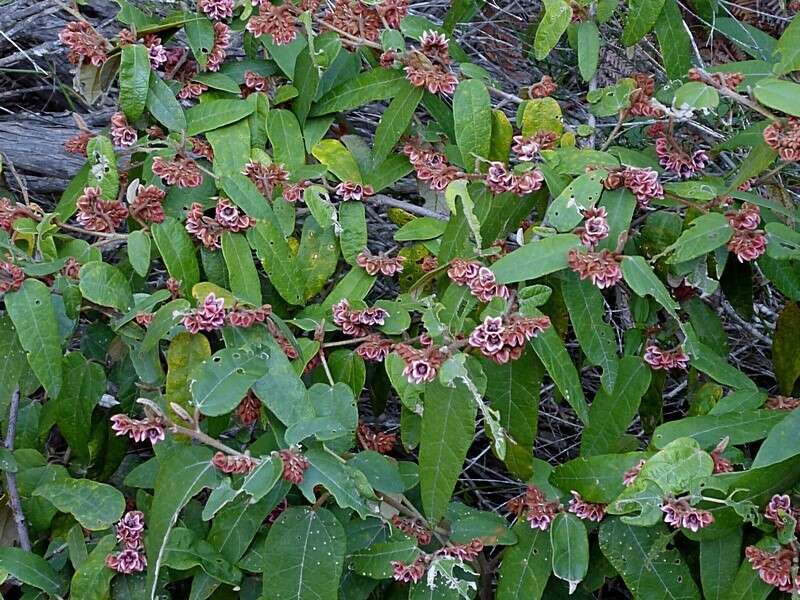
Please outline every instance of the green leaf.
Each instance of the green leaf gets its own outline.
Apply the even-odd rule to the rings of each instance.
[[[294,85],[298,88],[298,96],[293,103],[292,109],[300,124],[304,125],[309,112],[313,99],[316,97],[319,84],[319,71],[315,59],[311,57],[310,49],[306,48],[299,55],[296,62],[293,80]]]
[[[629,525],[616,518],[607,518],[600,527],[599,539],[601,551],[621,576],[636,600],[700,600],[700,595],[689,568],[676,548],[666,549],[667,533],[664,526],[646,528]]]
[[[204,415],[215,416],[227,413],[236,407],[253,384],[267,372],[265,361],[268,357],[268,353],[262,350],[255,352],[245,349],[225,348],[217,352],[208,360],[203,362],[194,370],[189,384],[194,406]]]
[[[735,577],[728,582],[728,595],[719,597],[723,600],[766,600],[771,595],[775,588],[762,580],[759,576],[757,571],[753,569],[750,561],[744,558],[735,575]],[[780,547],[778,543],[774,538],[764,537],[754,546],[770,552],[776,552]]]
[[[14,390],[19,387],[20,378],[28,371],[24,351],[9,315],[3,315],[0,319],[0,410],[4,413]]]
[[[492,130],[491,100],[485,84],[481,80],[463,80],[456,89],[453,100],[453,112],[456,134],[456,141],[462,156],[463,163],[467,171],[475,171],[476,157],[485,159],[489,156]]]
[[[766,225],[765,229],[768,235],[767,255],[771,258],[779,260],[800,258],[800,233],[779,222],[771,222]]]
[[[105,562],[107,556],[115,550],[117,541],[114,535],[107,535],[100,540],[86,559],[75,572],[71,580],[70,591],[72,597],[79,598],[83,600],[106,600],[109,596],[109,590],[115,571],[106,567]]]
[[[226,266],[231,290],[236,297],[254,306],[260,306],[262,302],[260,282],[253,258],[251,249],[244,235],[225,231],[222,236],[222,251]]]
[[[369,486],[364,475],[355,469],[341,462],[339,458],[334,456],[328,451],[317,448],[312,448],[304,454],[310,465],[304,474],[303,482],[298,486],[307,500],[312,503],[316,497],[314,490],[316,486],[321,485],[333,496],[339,506],[343,508],[352,508],[364,519],[370,514],[370,510],[362,494],[362,490],[366,490]]]
[[[265,364],[266,372],[252,387],[254,392],[268,409],[287,427],[292,425],[303,419],[313,415],[313,410],[308,402],[306,395],[306,388],[285,355],[275,343],[267,344],[268,356]]]
[[[221,188],[234,204],[241,209],[248,215],[259,220],[268,220],[274,223],[275,219],[274,214],[268,203],[253,182],[248,178],[240,173],[234,173],[232,174],[223,176],[220,180],[220,184]]]
[[[282,109],[269,111],[267,122],[267,134],[274,153],[275,162],[283,164],[290,170],[305,163],[306,155],[300,126],[296,116],[288,110]]]
[[[544,60],[551,51],[557,44],[563,34],[567,30],[572,18],[572,10],[571,6],[562,0],[544,0],[544,5],[545,13],[540,22],[536,30],[533,47],[536,60]]]
[[[106,390],[106,378],[102,365],[88,362],[79,352],[73,352],[66,355],[63,360],[64,381],[58,396],[47,405],[52,407],[52,415],[58,425],[60,433],[63,435],[73,452],[84,458],[89,458],[89,445],[91,438],[91,430],[87,425],[91,423],[93,410]]]
[[[72,514],[82,527],[94,531],[100,531],[108,528],[120,519],[125,509],[125,499],[120,491],[109,485],[86,479],[67,479],[60,481],[47,483],[36,488],[32,495],[44,498],[54,505],[59,511]]]
[[[151,243],[150,238],[144,230],[135,230],[128,235],[127,246],[127,253],[129,261],[135,272],[145,278],[149,270],[150,263]]]
[[[58,596],[63,593],[64,586],[62,581],[47,561],[37,554],[13,547],[0,547],[0,561],[3,571],[25,584],[32,586],[54,596]]]
[[[556,100],[550,97],[531,99],[526,102],[522,111],[522,116],[521,121],[518,125],[524,136],[530,136],[541,131],[549,131],[555,133],[560,136],[564,129],[563,122],[563,117],[560,105]]]
[[[622,454],[605,454],[588,457],[575,458],[556,467],[550,478],[551,482],[560,489],[578,491],[585,501],[607,504],[618,496],[625,489],[623,478],[625,471],[637,464],[644,456],[641,452]]]
[[[555,576],[568,582],[570,593],[574,592],[577,586],[585,577],[588,571],[589,561],[589,546],[586,528],[582,521],[572,514],[568,513],[560,513],[555,518],[550,527],[550,534],[552,550],[552,569]]]
[[[759,81],[754,87],[753,92],[757,100],[768,107],[779,110],[789,115],[796,116],[800,116],[800,85],[792,82],[775,78],[766,78]]]
[[[774,71],[776,75],[784,75],[794,71],[800,70],[800,19],[793,18],[781,35],[777,43],[773,54],[780,57],[779,61],[774,67]]]
[[[213,23],[203,15],[195,14],[184,24],[184,30],[190,47],[194,56],[201,68],[205,68],[207,64],[208,56],[213,48],[214,42],[214,30]]]
[[[639,297],[652,296],[672,316],[677,319],[677,302],[673,299],[664,285],[644,258],[640,256],[624,256],[622,263],[622,272],[625,281]]]
[[[703,597],[707,600],[728,600],[728,594],[737,574],[743,534],[742,528],[735,528],[721,537],[709,540],[700,540],[700,569]]]
[[[368,450],[357,453],[347,464],[363,473],[371,486],[375,489],[383,492],[399,494],[409,487],[404,480],[396,461],[374,451]]]
[[[442,235],[448,222],[430,217],[418,217],[405,224],[395,232],[394,239],[399,242],[406,241],[428,240],[436,238]]]
[[[308,508],[293,507],[286,510],[269,529],[265,549],[263,600],[305,600],[311,598],[318,600],[338,600],[337,592],[346,550],[346,535],[342,526],[332,513],[322,507],[315,511]]]
[[[410,123],[413,115],[423,95],[424,88],[414,86],[406,82],[383,113],[375,132],[375,138],[372,150],[372,165],[374,169],[387,158]]]
[[[159,471],[154,490],[153,501],[148,516],[148,527],[145,538],[145,544],[148,560],[148,567],[146,585],[148,600],[157,600],[159,593],[159,579],[166,555],[169,536],[183,508],[191,498],[204,489],[214,487],[219,478],[218,472],[211,462],[213,452],[206,447],[194,446],[184,446],[172,450],[160,462]]]
[[[576,274],[571,274],[562,281],[562,294],[569,313],[571,322],[582,351],[593,365],[599,366],[603,368],[602,378],[604,386],[613,388],[617,377],[618,361],[616,336],[614,330],[605,321],[604,299],[600,290],[589,281],[579,279]]]
[[[351,201],[343,202],[339,205],[339,222],[342,229],[339,235],[339,241],[343,258],[351,265],[356,265],[356,258],[367,246],[368,239],[365,208],[362,202]]]
[[[392,98],[406,88],[407,82],[404,72],[392,69],[375,68],[364,72],[334,88],[313,105],[311,111],[311,117],[330,113],[346,111],[374,101]]]
[[[621,40],[624,46],[631,46],[635,44],[645,36],[653,27],[656,23],[666,0],[628,0],[628,6],[629,8]]]
[[[425,386],[424,401],[425,409],[423,415],[419,455],[420,477],[420,491],[422,502],[426,515],[431,522],[437,522],[445,513],[473,438],[477,409],[471,393],[462,382],[457,383],[452,387],[446,387],[436,380]]]
[[[551,553],[550,536],[548,532],[537,529],[531,528],[525,520],[518,520],[511,530],[518,536],[518,543],[504,550],[499,571],[499,580],[497,590],[497,600],[538,600],[542,597],[550,575],[551,567]]]
[[[115,308],[122,312],[126,312],[133,304],[133,297],[129,283],[120,270],[105,262],[95,261],[86,264],[81,267],[79,288],[84,298],[99,305]]]
[[[91,139],[87,145],[87,156],[91,168],[87,174],[86,184],[101,188],[103,200],[116,200],[119,189],[119,176],[116,157],[111,140],[102,134]]]
[[[200,281],[199,267],[193,242],[184,228],[179,221],[172,217],[168,217],[161,223],[152,225],[151,230],[155,243],[170,276],[179,281],[183,295],[191,296],[192,287]]]
[[[730,443],[735,445],[755,441],[762,439],[785,417],[785,413],[766,410],[744,410],[720,415],[707,415],[685,418],[660,425],[654,432],[653,441],[656,447],[662,448],[674,440],[684,437],[693,437],[702,447],[709,447],[716,444],[725,437],[730,437]]]
[[[335,271],[338,263],[339,249],[333,227],[322,229],[313,217],[305,220],[301,237],[300,245],[295,262],[298,275],[303,281],[304,297],[309,300],[323,289]]]
[[[492,134],[490,143],[489,160],[494,161],[499,161],[504,163],[508,161],[513,135],[513,127],[507,116],[501,110],[492,109]]]
[[[570,231],[583,221],[582,210],[594,207],[603,191],[602,180],[607,172],[600,170],[596,170],[578,177],[569,184],[548,207],[545,216],[545,223],[554,227],[559,231]]]
[[[358,413],[354,393],[347,384],[339,382],[332,386],[324,384],[316,384],[308,390],[308,402],[313,412],[305,418],[296,422],[287,428],[284,438],[289,445],[295,445],[313,435],[320,441],[330,441],[354,433],[358,423]]]
[[[692,44],[678,4],[675,0],[666,0],[654,27],[663,59],[664,67],[670,79],[677,79],[683,77],[692,66]]]
[[[240,92],[239,86],[233,78],[222,73],[210,72],[196,74],[191,80],[205,84],[210,88],[234,94],[238,96]],[[248,97],[247,102],[254,104],[254,102]]]
[[[691,221],[688,228],[684,231],[675,243],[671,245],[669,249],[672,253],[669,259],[670,263],[681,263],[706,254],[727,243],[732,235],[733,231],[726,217],[719,213],[712,212],[704,214]]]
[[[16,330],[22,348],[26,351],[28,364],[51,398],[58,396],[62,383],[62,352],[57,319],[49,289],[40,281],[33,279],[26,279],[19,291],[7,293],[4,297],[5,306]]]
[[[350,181],[358,183],[362,183],[362,175],[358,165],[354,157],[341,141],[332,139],[326,139],[321,141],[312,148],[312,155],[323,164],[327,167],[329,171],[342,181]]]
[[[166,380],[166,400],[170,403],[176,403],[191,412],[191,393],[189,389],[190,375],[198,365],[211,356],[211,351],[208,339],[203,335],[192,335],[185,331],[176,335],[170,343],[166,355],[168,370]]]
[[[596,72],[599,59],[600,47],[600,41],[599,32],[594,21],[589,20],[578,23],[577,36],[578,66],[582,79],[587,82],[591,79]]]
[[[682,110],[687,108],[696,109],[712,109],[717,107],[719,103],[719,95],[716,89],[701,82],[691,81],[683,85],[675,91],[673,103],[676,107]]]
[[[131,44],[122,48],[119,81],[120,93],[119,97],[120,107],[129,121],[135,121],[143,114],[147,99],[150,77],[150,66],[148,50],[145,46],[137,44]]]
[[[492,268],[499,283],[513,283],[521,281],[536,279],[545,275],[567,268],[567,257],[569,250],[578,246],[579,240],[574,234],[564,233],[528,243],[505,256],[495,263]]]
[[[152,71],[150,78],[150,83],[148,91],[146,106],[151,115],[160,123],[172,131],[184,131],[187,126],[186,118],[181,107],[171,89]]]
[[[800,453],[800,441],[797,434],[800,423],[800,410],[795,409],[773,427],[757,453],[751,468],[761,468],[782,462]]]
[[[235,586],[241,579],[241,572],[222,557],[220,553],[207,541],[198,539],[197,534],[187,528],[175,528],[170,535],[165,549],[164,566],[179,570],[188,570],[199,566],[205,573],[226,584]]]
[[[186,135],[195,135],[234,123],[250,115],[255,107],[253,103],[237,99],[221,99],[200,103],[188,109],[185,116],[187,123]]]
[[[541,362],[528,350],[519,359],[503,364],[498,364],[485,359],[481,363],[487,379],[486,397],[500,414],[500,424],[514,443],[508,443],[505,462],[510,471],[525,481],[533,474],[533,445],[537,431],[539,392],[544,372]]]
[[[252,136],[249,121],[253,116],[230,125],[206,132],[205,136],[212,147],[214,154],[214,173],[221,177],[228,176],[234,177],[241,174],[245,166],[250,160],[250,146]]]
[[[777,319],[774,337],[772,343],[772,355],[775,375],[782,393],[790,396],[800,375],[800,355],[797,351],[796,343],[800,334],[800,308],[795,302],[787,302]]]
[[[406,539],[398,541],[379,542],[352,554],[350,558],[352,562],[352,569],[361,576],[376,579],[387,579],[392,577],[393,569],[391,561],[400,561],[407,564],[412,563],[420,553],[416,540]]]

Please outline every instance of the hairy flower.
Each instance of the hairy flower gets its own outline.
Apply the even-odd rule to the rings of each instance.
[[[544,531],[548,529],[552,521],[561,508],[558,502],[552,502],[547,500],[545,494],[537,487],[533,485],[528,485],[525,493],[521,497],[515,498],[507,503],[507,508],[518,515],[526,513],[526,519],[531,528]]]
[[[165,439],[165,424],[158,418],[149,416],[142,420],[133,419],[122,413],[111,416],[111,420],[112,424],[111,428],[117,436],[125,436],[129,437],[139,444],[147,440],[154,444]]]
[[[83,194],[78,198],[76,204],[77,210],[76,219],[81,226],[90,231],[111,233],[118,229],[125,221],[128,215],[128,210],[122,202],[106,200],[101,197],[102,190],[98,187],[88,187],[83,190]]]
[[[661,510],[665,513],[664,522],[675,528],[685,528],[690,530],[696,532],[700,529],[708,526],[714,522],[714,516],[708,511],[693,507],[684,499],[667,499],[662,503]]]
[[[524,350],[524,345],[531,339],[550,326],[550,321],[548,317],[529,317],[518,315],[512,315],[505,320],[501,317],[486,317],[482,323],[473,330],[468,339],[469,345],[480,350],[483,355],[500,364],[519,358]]]
[[[558,88],[558,86],[549,75],[544,75],[539,82],[531,85],[528,89],[528,93],[529,97],[534,99],[547,97],[553,94]]]
[[[335,191],[337,195],[346,201],[351,200],[359,201],[370,196],[374,195],[374,190],[371,186],[349,181],[343,181],[336,186]]]
[[[214,160],[213,148],[209,142],[197,137],[191,137],[187,140],[191,143],[191,150],[194,154],[204,158],[210,161]]]
[[[148,223],[160,223],[164,221],[165,215],[162,204],[166,194],[163,190],[153,185],[143,185],[139,184],[133,199],[129,205],[129,210],[132,217],[138,220]]]
[[[89,131],[81,130],[76,134],[65,142],[64,147],[65,151],[72,154],[75,154],[86,157],[87,155],[87,146],[89,141],[95,137],[95,134]]]
[[[435,555],[453,558],[460,561],[475,561],[485,545],[478,539],[474,539],[468,544],[456,544],[443,547],[437,551]]]
[[[757,571],[760,578],[766,583],[777,588],[781,591],[788,593],[800,590],[800,577],[792,575],[793,566],[797,556],[797,552],[790,548],[783,547],[775,552],[769,552],[754,546],[748,546],[745,550],[745,555],[753,569]]]
[[[377,307],[366,308],[359,310],[351,309],[347,299],[343,299],[332,306],[333,323],[342,328],[343,333],[353,336],[363,336],[368,334],[371,327],[384,324],[385,320],[389,315],[384,309]]]
[[[396,515],[392,517],[392,523],[395,527],[409,536],[417,539],[419,545],[426,545],[430,543],[432,539],[432,534],[425,524],[415,519]]]
[[[441,348],[430,346],[420,349],[415,348],[406,344],[396,344],[395,350],[404,362],[404,367],[403,374],[409,382],[417,384],[424,384],[434,380],[440,368],[445,361],[446,355]]]
[[[642,73],[637,73],[632,76],[636,85],[630,96],[631,106],[628,113],[633,116],[657,118],[663,113],[658,107],[652,104],[652,98],[654,93],[655,85],[654,79],[651,75]]]
[[[578,274],[581,280],[588,279],[600,289],[612,287],[623,277],[619,264],[619,259],[616,254],[606,250],[598,252],[580,252],[576,249],[571,249],[568,255],[568,265],[572,271]]]
[[[285,449],[278,452],[283,463],[283,468],[282,475],[283,479],[291,483],[298,484],[302,483],[304,478],[304,473],[310,465],[307,459],[300,453],[290,449]]]
[[[458,83],[458,78],[450,71],[449,42],[445,35],[431,30],[423,32],[418,49],[409,51],[405,56],[404,63],[404,70],[408,81],[415,87],[423,87],[433,94],[453,94]]]
[[[234,0],[198,0],[197,5],[200,10],[211,20],[222,20],[230,18],[233,16]]]
[[[143,534],[145,528],[144,513],[138,511],[128,511],[123,516],[115,525],[115,532],[118,541],[124,544],[125,548],[131,548],[136,549],[141,547]]]
[[[622,173],[623,185],[632,192],[641,206],[645,206],[649,205],[650,200],[663,198],[664,191],[656,171],[650,168],[643,168],[627,167]]]
[[[726,213],[726,216],[731,227],[737,231],[753,231],[757,229],[761,219],[759,206],[745,202],[739,211]]]
[[[237,406],[234,412],[239,422],[243,425],[247,426],[257,422],[260,416],[260,412],[261,402],[253,393],[249,391]]]
[[[182,88],[178,91],[177,97],[182,100],[189,100],[197,98],[204,92],[208,90],[208,87],[204,84],[190,81],[183,84]]]
[[[794,117],[789,117],[785,123],[781,121],[775,121],[765,128],[763,132],[763,137],[766,143],[779,154],[780,158],[785,161],[796,161],[800,160],[800,118]]]
[[[214,219],[205,215],[203,206],[198,203],[193,203],[190,207],[187,213],[185,227],[186,231],[199,239],[204,246],[210,249],[219,248],[221,244],[221,236],[223,229],[221,225]]]
[[[688,367],[689,358],[681,346],[671,349],[663,349],[652,343],[646,346],[642,360],[656,370],[665,370],[680,369],[684,370]]]
[[[256,37],[264,35],[270,35],[277,46],[288,44],[295,40],[299,25],[296,8],[288,1],[280,5],[275,5],[268,2],[261,2],[259,14],[251,17],[245,28]]]
[[[540,131],[533,135],[529,136],[518,135],[513,137],[513,144],[511,149],[517,156],[520,161],[532,161],[536,159],[541,151],[555,147],[558,137],[554,132],[548,131]]]
[[[357,431],[357,439],[361,447],[366,450],[371,450],[383,454],[391,452],[396,442],[397,435],[374,430],[365,423],[361,422],[358,426]]]
[[[391,276],[403,271],[403,265],[406,259],[402,256],[389,257],[381,255],[373,255],[367,250],[363,250],[356,258],[357,264],[366,270],[369,275],[376,275],[380,273],[387,276]]]
[[[420,581],[427,571],[430,560],[427,555],[422,554],[412,564],[406,564],[401,561],[391,561],[391,565],[393,569],[393,579],[403,583],[416,583]]]
[[[324,21],[335,29],[342,30],[352,38],[363,39],[374,42],[378,40],[382,26],[381,19],[376,9],[358,0],[335,0],[333,7],[324,17]],[[343,37],[342,41],[344,46],[350,49],[357,47],[357,42]]]
[[[718,88],[726,88],[734,91],[744,80],[744,74],[740,72],[718,72],[707,74],[707,82]],[[688,72],[688,79],[691,81],[704,81],[699,70],[695,68],[691,68]]]
[[[76,65],[85,60],[97,67],[101,66],[108,58],[107,53],[111,47],[108,41],[101,35],[86,21],[69,22],[59,34],[59,40],[69,48],[68,59],[71,64]]]
[[[776,395],[768,398],[764,406],[768,409],[773,410],[793,410],[796,408],[800,408],[800,398],[789,397],[789,396]]]
[[[126,548],[120,552],[110,554],[106,557],[105,564],[108,568],[123,574],[129,574],[141,572],[145,570],[147,563],[145,553],[141,550],[130,548]]]
[[[220,329],[224,326],[225,319],[224,298],[217,298],[215,294],[211,291],[205,298],[202,305],[185,316],[183,320],[183,325],[190,333],[195,334],[201,331],[212,331]]]
[[[231,455],[220,452],[216,452],[211,461],[214,467],[227,474],[246,474],[253,470],[257,464],[255,460],[249,456],[243,455]]]
[[[115,112],[110,119],[111,124],[110,133],[114,145],[118,147],[128,147],[134,145],[138,138],[136,130],[128,122],[125,116],[122,112]]]
[[[355,353],[365,360],[373,362],[382,362],[392,349],[393,343],[391,340],[385,339],[377,335],[373,335],[368,339],[355,348]]]
[[[234,232],[238,232],[246,230],[255,225],[255,220],[241,212],[239,208],[225,198],[220,197],[215,208],[215,218],[218,224],[224,229]]]
[[[572,490],[571,493],[573,497],[568,504],[568,511],[574,513],[579,518],[583,520],[588,520],[594,522],[600,522],[605,516],[607,504],[598,503],[591,503],[584,500],[578,492]]]
[[[268,317],[272,312],[272,308],[270,304],[265,304],[257,308],[251,309],[238,306],[234,307],[227,315],[227,322],[234,327],[247,328],[260,323],[264,323]]]
[[[227,49],[230,45],[230,28],[224,23],[218,21],[213,24],[214,30],[214,40],[212,48],[207,58],[207,68],[211,71],[218,71],[222,64],[227,54]]]
[[[584,222],[582,226],[573,231],[579,236],[581,243],[589,248],[594,248],[598,242],[608,237],[609,231],[609,225],[607,219],[607,212],[605,208],[600,207],[587,209],[582,212],[584,218]]]
[[[665,169],[674,172],[684,179],[691,177],[700,171],[705,168],[706,164],[709,160],[706,152],[702,150],[697,150],[690,154],[685,151],[672,140],[665,136],[656,139],[655,147],[656,153],[659,159],[659,164]]]
[[[416,141],[405,144],[402,150],[409,158],[419,180],[427,183],[434,191],[443,191],[449,183],[463,177],[464,173],[449,163],[444,155],[429,149],[422,148],[420,144]]]
[[[18,290],[22,285],[25,279],[24,271],[20,267],[9,262],[0,261],[0,294],[8,292],[12,292]]]
[[[278,186],[285,185],[289,178],[289,173],[282,164],[275,164],[265,165],[259,162],[250,161],[245,167],[243,173],[253,182],[264,197],[271,199],[274,189]]]
[[[378,14],[386,23],[391,28],[396,29],[400,29],[400,23],[404,17],[408,14],[408,0],[384,0],[374,7]]]
[[[774,494],[770,500],[764,510],[764,517],[778,528],[783,528],[787,523],[786,519],[789,517],[794,518],[796,531],[800,533],[800,508],[796,508],[792,506],[791,497],[787,494]]]
[[[293,184],[284,185],[283,190],[283,198],[288,202],[295,203],[303,199],[305,189],[311,185],[309,181],[304,180]]]
[[[755,260],[762,255],[766,251],[767,239],[763,232],[759,231],[739,230],[734,232],[727,245],[728,250],[736,255],[739,262],[747,262]]]
[[[153,173],[161,178],[162,182],[168,185],[176,185],[182,188],[193,188],[198,187],[202,184],[203,176],[195,161],[187,157],[181,156],[176,156],[170,160],[160,156],[153,159],[152,168]]]

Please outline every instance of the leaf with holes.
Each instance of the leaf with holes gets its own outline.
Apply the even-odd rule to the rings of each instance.
[[[194,406],[203,414],[213,416],[224,414],[234,409],[239,403],[253,384],[266,373],[266,361],[269,355],[267,351],[262,349],[255,351],[240,349],[225,348],[217,352],[197,367],[192,374],[189,385]]]

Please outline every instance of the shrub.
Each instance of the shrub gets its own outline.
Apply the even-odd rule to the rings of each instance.
[[[691,31],[674,0],[631,0],[628,5],[545,0],[526,58],[546,71],[512,93],[499,89],[491,66],[457,42],[462,22],[475,18],[484,3],[456,1],[439,22],[408,11],[406,0],[260,3],[198,0],[196,9],[158,18],[120,0],[122,30],[108,41],[81,17],[60,34],[90,104],[118,79],[118,108],[103,131],[80,130],[66,147],[87,160],[55,206],[26,197],[0,203],[2,396],[7,433],[1,465],[18,546],[0,548],[0,565],[26,597],[117,598],[554,598],[558,597],[755,598],[798,589],[797,484],[800,477],[797,335],[800,330],[800,247],[793,185],[800,151],[799,20],[794,19],[777,38],[702,2]],[[646,47],[661,62],[602,86],[597,74],[600,50],[617,45]],[[695,48],[705,23],[715,19],[725,45],[751,59],[705,67]],[[730,337],[743,334],[762,344],[729,354]]]

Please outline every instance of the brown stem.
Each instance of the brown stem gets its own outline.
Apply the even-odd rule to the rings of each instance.
[[[169,429],[175,433],[185,435],[206,445],[210,446],[230,455],[243,457],[248,455],[246,455],[228,446],[206,434],[198,429],[192,429],[180,426],[173,423],[167,419]],[[260,459],[253,457],[248,457],[256,463],[260,463]]]
[[[6,487],[12,512],[17,530],[20,546],[24,550],[30,552],[32,548],[19,493],[16,481],[16,474],[10,471],[5,471]],[[18,388],[13,391],[10,404],[7,428],[4,446],[9,452],[13,452],[20,397]]]
[[[618,135],[628,115],[628,109],[620,111],[617,123],[602,146],[600,151],[606,151],[613,141]]]

